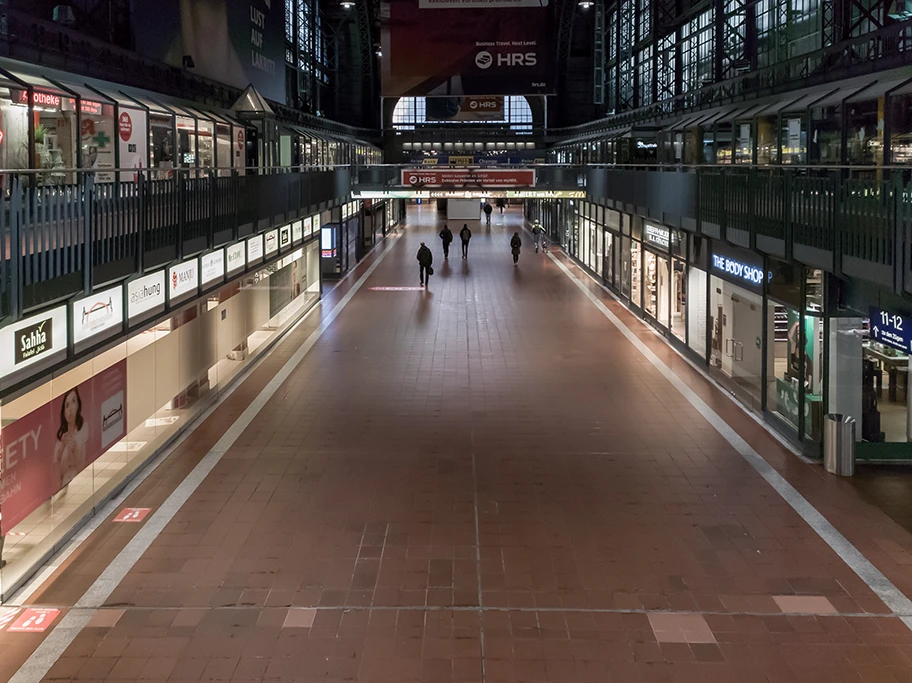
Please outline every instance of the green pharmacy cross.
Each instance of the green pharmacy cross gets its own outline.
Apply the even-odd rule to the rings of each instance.
[[[94,140],[99,148],[104,148],[108,142],[112,139],[103,132],[104,131],[99,131],[92,139]]]

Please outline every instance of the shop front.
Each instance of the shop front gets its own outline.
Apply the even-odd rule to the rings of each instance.
[[[4,327],[0,378],[31,373],[40,380],[3,398],[0,404],[4,465],[0,478],[0,599],[5,600],[47,556],[60,548],[83,520],[101,507],[133,475],[209,405],[251,363],[319,299],[321,290],[319,246],[299,224],[279,228],[288,231],[284,249],[272,261],[248,270],[247,264],[259,259],[243,241],[95,293]],[[71,353],[90,353],[52,375],[40,373],[47,363],[65,361],[69,344]]]

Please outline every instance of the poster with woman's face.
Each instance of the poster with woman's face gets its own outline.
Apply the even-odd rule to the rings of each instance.
[[[43,406],[3,428],[0,437],[2,452],[0,471],[0,511],[2,515],[2,534],[6,534],[52,496],[65,487],[88,466],[126,435],[126,361],[122,361],[90,379],[70,389]]]

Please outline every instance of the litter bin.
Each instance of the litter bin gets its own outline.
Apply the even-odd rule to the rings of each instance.
[[[856,420],[850,416],[839,414],[827,414],[825,418],[824,435],[824,463],[827,472],[841,476],[850,476],[854,474],[856,434]]]

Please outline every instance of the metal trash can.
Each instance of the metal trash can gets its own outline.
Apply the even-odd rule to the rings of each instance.
[[[839,414],[827,414],[825,418],[824,433],[824,464],[827,472],[841,476],[854,476],[856,435],[856,420],[850,416]]]

